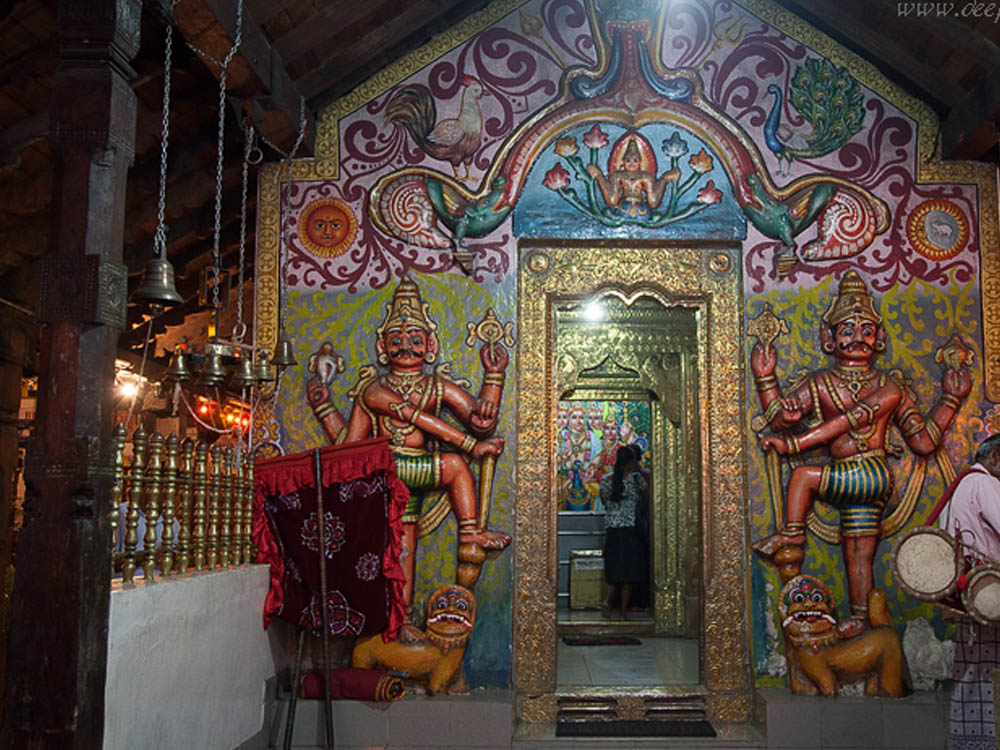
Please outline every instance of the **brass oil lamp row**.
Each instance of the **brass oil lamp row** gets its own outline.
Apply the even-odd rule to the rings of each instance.
[[[276,379],[275,367],[279,370],[297,364],[293,354],[291,342],[283,338],[279,340],[273,359],[267,349],[258,349],[255,363],[252,348],[235,347],[217,341],[207,343],[204,355],[190,355],[180,346],[176,346],[164,375],[164,381],[170,383],[182,383],[195,379],[195,384],[203,386],[215,386],[225,383],[234,390],[238,390],[272,382]],[[201,363],[196,380],[194,369],[199,358]]]

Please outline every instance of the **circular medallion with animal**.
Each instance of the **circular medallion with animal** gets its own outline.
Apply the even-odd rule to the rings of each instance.
[[[357,233],[357,220],[351,208],[341,200],[330,196],[312,201],[301,212],[298,222],[298,235],[301,242],[310,253],[319,257],[332,258],[342,255],[349,248]]]
[[[946,260],[955,256],[965,248],[970,236],[969,223],[965,214],[956,204],[946,200],[928,200],[920,204],[911,212],[906,225],[908,238],[918,252],[922,255],[933,260]]]

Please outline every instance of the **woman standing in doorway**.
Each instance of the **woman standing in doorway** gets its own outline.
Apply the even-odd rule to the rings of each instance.
[[[609,617],[617,593],[621,620],[626,620],[633,585],[643,579],[645,563],[644,548],[636,525],[638,508],[646,491],[647,483],[641,472],[633,450],[628,446],[621,446],[617,452],[613,472],[602,479],[600,487],[601,500],[605,508],[605,537],[604,554],[605,580],[611,587],[601,613]]]

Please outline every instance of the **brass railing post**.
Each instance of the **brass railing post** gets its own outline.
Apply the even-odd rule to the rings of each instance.
[[[192,539],[194,550],[194,568],[199,571],[205,569],[206,559],[206,541],[205,537],[206,529],[207,479],[207,468],[208,446],[203,441],[199,441],[196,448],[196,455],[194,475],[194,494],[195,502]]]
[[[161,556],[160,560],[161,574],[165,576],[171,576],[174,560],[174,531],[173,524],[175,512],[175,496],[177,485],[178,459],[179,445],[177,435],[172,433],[167,437],[166,446],[166,456],[163,469],[162,509],[163,529],[161,536]]]
[[[114,569],[121,568],[124,583],[133,584],[136,570],[141,566],[145,580],[154,580],[158,564],[162,576],[230,566],[237,567],[254,563],[255,549],[253,544],[254,464],[251,456],[240,451],[187,438],[181,442],[175,433],[165,437],[158,431],[148,438],[141,424],[132,435],[132,460],[126,465],[127,436],[123,425],[117,425],[112,435],[114,482],[112,489],[111,526],[121,534],[121,553],[117,553],[117,537],[113,534]],[[139,523],[144,514],[146,524],[140,543]],[[124,504],[124,522],[118,517]],[[162,531],[157,531],[157,524],[162,521]]]
[[[231,563],[229,558],[231,531],[230,525],[231,521],[232,478],[230,470],[233,458],[233,449],[227,445],[223,450],[219,474],[219,501],[217,509],[219,522],[218,526],[219,532],[217,554],[217,565],[224,567]]]
[[[244,474],[244,491],[245,495],[244,520],[244,558],[248,564],[252,564],[254,560],[254,552],[252,543],[254,491],[254,464],[252,455],[248,454],[245,461]]]
[[[210,450],[211,458],[208,485],[208,509],[206,557],[207,566],[210,570],[215,568],[218,564],[218,548],[219,534],[218,521],[221,484],[222,448],[216,442]]]
[[[112,576],[114,572],[114,561],[117,555],[118,527],[119,516],[124,492],[124,449],[126,438],[126,432],[123,424],[118,424],[112,432],[113,472],[113,479],[110,518],[111,523],[112,559]]]
[[[164,439],[161,433],[156,430],[150,440],[149,457],[147,461],[145,476],[146,491],[145,519],[146,525],[142,558],[143,576],[145,580],[150,581],[154,579],[157,538],[156,526],[160,512],[160,501],[161,477],[164,447]]]
[[[194,463],[194,441],[190,438],[186,438],[181,445],[181,461],[178,481],[179,487],[177,509],[178,524],[176,566],[177,572],[186,574],[190,560],[192,478]]]
[[[242,508],[243,490],[242,473],[241,468],[242,462],[235,453],[229,463],[232,490],[230,503],[231,513],[231,523],[230,548],[231,559],[234,566],[239,566],[244,562],[242,554],[243,550],[242,539],[243,528],[242,519],[243,513]]]
[[[123,583],[132,583],[136,566],[136,550],[138,542],[138,525],[145,467],[145,458],[148,441],[145,431],[140,425],[132,435],[133,451],[133,457],[129,469],[129,482],[128,505],[126,515],[126,524],[123,545]]]

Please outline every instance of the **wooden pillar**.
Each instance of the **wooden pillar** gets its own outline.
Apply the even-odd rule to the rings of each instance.
[[[50,106],[50,138],[55,164],[49,249],[40,266],[37,317],[41,324],[38,405],[35,429],[26,460],[24,524],[18,540],[17,564],[1,746],[15,748],[98,748],[102,746],[111,564],[110,505],[113,465],[111,449],[113,368],[119,330],[124,327],[128,275],[121,261],[127,171],[133,157],[136,102],[128,81],[135,75],[128,65],[139,45],[141,0],[59,0],[60,67],[55,77]]]
[[[26,367],[34,368],[34,360],[37,343],[37,332],[33,317],[12,306],[0,303],[0,576],[5,577],[12,562],[14,546],[13,526],[16,491],[14,477],[18,461],[19,427],[18,423],[23,379]],[[5,640],[8,635],[7,627],[10,603],[5,596],[0,596],[0,633]],[[6,672],[6,652],[0,647],[0,685]]]

